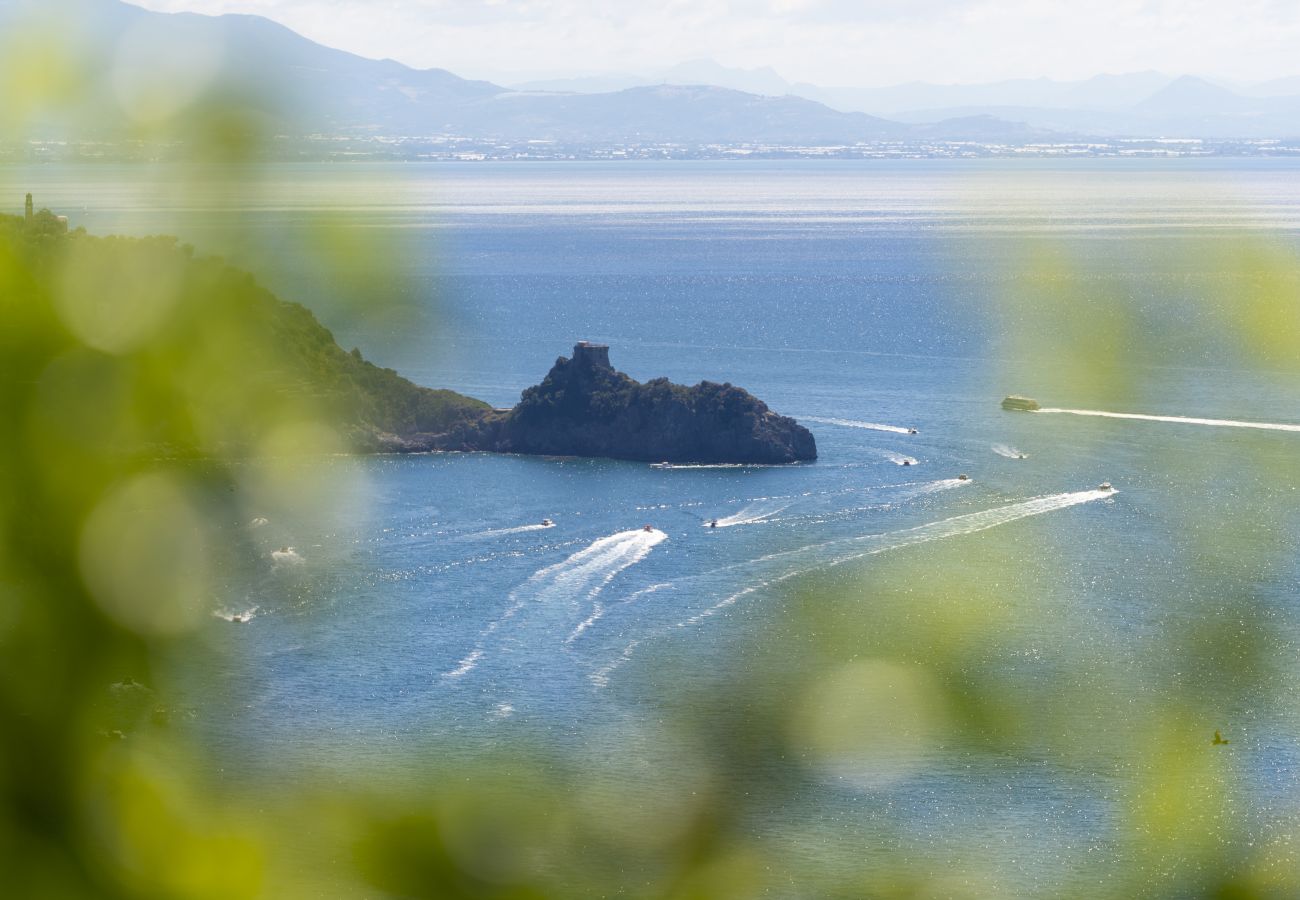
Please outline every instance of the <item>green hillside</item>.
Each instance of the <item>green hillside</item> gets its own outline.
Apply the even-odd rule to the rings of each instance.
[[[217,258],[199,256],[172,238],[94,237],[80,230],[70,232],[54,215],[42,210],[29,217],[0,216],[0,309],[7,325],[0,337],[0,356],[12,384],[36,385],[37,390],[8,395],[29,408],[7,410],[19,420],[57,408],[82,411],[79,421],[61,413],[58,429],[130,453],[142,448],[165,455],[235,454],[256,446],[286,427],[309,426],[321,437],[321,449],[374,450],[393,445],[392,436],[444,431],[490,409],[486,403],[451,392],[420,387],[365,360],[358,351],[346,352],[304,306],[279,300],[250,276]]]

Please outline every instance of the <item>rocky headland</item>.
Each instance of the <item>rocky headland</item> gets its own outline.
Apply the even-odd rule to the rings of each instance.
[[[520,403],[508,411],[493,410],[439,434],[416,434],[401,438],[393,450],[457,450],[579,456],[682,463],[728,463],[779,464],[816,459],[814,435],[792,419],[773,412],[764,403],[739,387],[706,381],[689,388],[661,378],[642,383],[612,368],[606,346],[582,342],[575,346],[572,358],[560,357],[541,383],[524,391]]]
[[[287,422],[314,422],[334,432],[329,445],[358,452],[462,450],[699,463],[786,463],[816,458],[813,435],[738,387],[706,382],[687,388],[659,378],[642,384],[611,367],[607,346],[579,343],[571,359],[560,358],[541,383],[525,391],[516,407],[501,411],[480,400],[450,391],[422,387],[343,348],[306,307],[281,301],[244,272],[168,238],[93,237],[46,210],[37,211],[29,195],[24,217],[0,216],[0,261],[14,260],[10,281],[18,287],[0,298],[10,329],[0,331],[0,356],[12,362],[14,384],[42,384],[54,360],[79,369],[74,383],[100,386],[106,397],[80,401],[89,408],[128,392],[132,413],[110,439],[119,452],[171,457],[243,455],[283,430]]]

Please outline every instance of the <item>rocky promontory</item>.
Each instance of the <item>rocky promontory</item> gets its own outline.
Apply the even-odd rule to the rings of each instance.
[[[704,463],[783,463],[816,458],[813,435],[736,386],[705,382],[689,388],[658,379],[642,384],[612,369],[607,346],[579,343],[571,359],[560,358],[542,383],[525,391],[519,404],[507,411],[452,391],[425,388],[366,360],[357,348],[348,353],[304,305],[280,301],[248,274],[167,237],[137,238],[91,236],[45,209],[38,211],[29,195],[23,217],[0,215],[0,253],[14,289],[0,336],[0,348],[9,348],[11,384],[42,385],[58,359],[81,374],[66,384],[102,386],[103,398],[83,402],[87,411],[108,398],[130,412],[114,436],[114,453],[163,457],[221,458],[244,455],[276,436],[304,434],[304,449],[330,431],[329,447],[359,452],[465,450]],[[112,392],[129,388],[134,398],[128,403]]]
[[[559,358],[541,383],[524,391],[520,403],[509,411],[494,411],[442,434],[411,436],[406,449],[476,450],[530,454],[583,456],[645,461],[778,464],[816,459],[814,435],[792,419],[772,412],[764,403],[739,387],[705,381],[692,387],[674,384],[663,378],[640,383],[611,367],[606,346],[581,342],[574,349],[573,358]]]

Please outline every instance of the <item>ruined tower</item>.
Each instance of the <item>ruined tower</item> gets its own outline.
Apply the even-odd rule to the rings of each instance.
[[[27,193],[25,203],[25,219],[29,222],[33,219],[34,213],[33,195],[31,193]]]
[[[588,365],[592,367],[608,369],[612,368],[609,359],[609,345],[591,343],[586,341],[580,341],[575,345],[573,353],[573,362]]]

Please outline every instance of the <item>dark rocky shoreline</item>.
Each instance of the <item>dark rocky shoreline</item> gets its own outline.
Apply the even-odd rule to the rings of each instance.
[[[382,437],[382,449],[403,452],[450,450],[613,458],[648,462],[781,464],[817,459],[814,436],[792,419],[772,412],[764,403],[739,387],[706,381],[689,388],[660,378],[642,384],[611,367],[607,347],[583,342],[575,346],[572,359],[559,358],[542,383],[526,390],[519,404],[509,411],[491,410],[456,423],[446,431]]]

